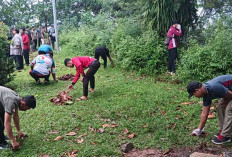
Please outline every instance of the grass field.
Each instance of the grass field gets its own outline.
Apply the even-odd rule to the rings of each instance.
[[[186,85],[180,84],[173,84],[169,82],[159,82],[153,77],[140,76],[135,72],[124,71],[118,68],[111,68],[103,69],[103,65],[95,76],[96,80],[96,93],[90,93],[88,101],[74,101],[72,105],[57,106],[50,102],[50,99],[55,97],[61,91],[67,90],[68,86],[71,82],[60,81],[56,84],[53,80],[49,85],[37,85],[29,75],[29,66],[23,72],[16,72],[16,77],[8,86],[12,87],[22,96],[32,94],[36,96],[37,100],[37,106],[34,110],[30,110],[25,112],[20,112],[20,120],[21,130],[30,136],[25,139],[20,151],[15,152],[9,151],[0,151],[1,156],[27,157],[38,156],[46,154],[50,156],[58,157],[76,149],[79,151],[77,156],[121,156],[120,145],[127,142],[132,142],[137,149],[156,148],[164,150],[171,148],[181,148],[187,146],[193,147],[193,146],[203,142],[211,143],[211,139],[217,130],[217,118],[208,120],[205,130],[208,132],[208,136],[204,138],[194,137],[190,136],[191,131],[198,127],[202,105],[197,103],[201,100],[192,98],[195,103],[187,105],[183,105],[180,103],[191,101],[187,99]],[[71,69],[67,68],[63,65],[63,61],[66,55],[63,53],[55,55],[57,76],[61,76],[65,74],[71,73],[75,74],[75,69]],[[74,99],[82,96],[82,84],[78,81],[70,95]],[[117,124],[117,127],[106,127],[103,133],[97,132],[105,124]],[[76,132],[76,136],[66,136],[70,131]],[[81,135],[84,141],[77,143],[77,137]],[[53,141],[57,136],[63,136],[63,140]],[[135,133],[134,138],[127,138],[131,133]],[[52,131],[57,131],[57,134],[48,134]],[[125,127],[130,133],[124,134]]]

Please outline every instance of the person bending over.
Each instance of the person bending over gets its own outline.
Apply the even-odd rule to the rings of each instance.
[[[15,141],[17,140],[13,134],[11,122],[11,121],[13,117],[14,124],[16,128],[18,133],[18,137],[21,137],[19,138],[25,137],[25,135],[21,130],[19,123],[19,119],[18,110],[25,111],[30,109],[34,109],[36,106],[36,100],[34,96],[32,95],[26,96],[21,98],[17,93],[10,89],[2,86],[0,86],[0,149],[8,149],[10,145],[6,142],[4,134],[4,129],[5,129],[8,136],[11,141],[11,142],[13,149],[18,149],[19,147],[19,143]]]
[[[108,67],[107,66],[107,57],[108,57],[111,63],[112,69],[114,67],[114,63],[111,57],[110,58],[109,49],[106,48],[102,46],[98,47],[95,49],[95,59],[99,60],[100,56],[101,56],[101,57],[104,61],[104,68]]]
[[[81,80],[83,83],[83,96],[77,99],[78,101],[80,100],[84,100],[88,99],[88,85],[90,81],[90,92],[94,92],[95,84],[95,78],[94,76],[95,74],[98,70],[100,66],[100,62],[94,58],[86,56],[82,57],[75,57],[71,59],[70,58],[66,58],[64,61],[65,66],[72,68],[75,66],[76,70],[76,75],[72,83],[69,87],[68,91],[71,91],[73,87],[78,80],[80,76],[80,73],[82,76]],[[88,70],[85,74],[84,70],[87,69],[88,67]]]

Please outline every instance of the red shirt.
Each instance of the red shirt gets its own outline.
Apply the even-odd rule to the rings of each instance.
[[[179,30],[176,28],[172,26],[171,26],[167,34],[167,36],[173,37],[173,36],[174,34],[174,38],[172,38],[172,39],[169,44],[168,49],[168,50],[173,48],[177,48],[177,43],[176,36],[181,36],[182,34],[181,29]]]
[[[21,35],[23,42],[23,49],[25,50],[29,50],[30,48],[29,42],[29,38],[27,34],[26,33],[22,35]]]
[[[77,82],[80,76],[80,74],[85,75],[84,70],[84,69],[88,68],[91,63],[95,60],[97,59],[91,57],[85,56],[81,57],[76,57],[72,58],[72,62],[76,68],[76,75],[73,81],[71,82],[74,84]]]

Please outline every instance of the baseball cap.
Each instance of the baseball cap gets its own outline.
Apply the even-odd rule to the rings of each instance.
[[[195,92],[195,90],[200,88],[202,85],[202,83],[195,81],[190,82],[187,86],[187,91],[189,94],[188,98],[191,98],[192,97],[194,92]]]
[[[47,53],[48,52],[54,53],[53,52],[52,48],[48,45],[41,45],[38,50],[39,51],[43,51]]]

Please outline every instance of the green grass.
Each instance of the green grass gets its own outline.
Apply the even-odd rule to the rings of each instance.
[[[217,128],[217,119],[209,119],[205,128],[209,135],[205,138],[194,137],[190,136],[191,131],[198,127],[202,105],[198,104],[199,99],[193,99],[196,103],[189,105],[180,105],[181,102],[188,101],[185,85],[181,84],[178,85],[165,82],[156,82],[154,77],[149,77],[143,78],[134,72],[124,71],[118,68],[111,68],[103,69],[103,65],[96,74],[96,93],[89,93],[89,100],[85,101],[75,102],[71,105],[57,106],[50,102],[50,99],[56,96],[59,91],[66,91],[70,82],[60,81],[56,83],[51,80],[50,85],[37,85],[29,75],[29,66],[22,72],[16,72],[17,76],[8,86],[13,87],[22,96],[32,94],[37,96],[37,106],[34,110],[30,110],[25,112],[20,112],[20,122],[21,130],[30,136],[25,139],[20,151],[15,152],[9,151],[1,151],[0,156],[36,157],[42,154],[48,154],[51,156],[60,156],[66,152],[72,151],[78,149],[78,156],[121,156],[120,149],[120,145],[127,142],[132,142],[137,149],[156,148],[164,150],[171,148],[179,148],[187,146],[192,147],[200,143],[205,142],[211,144],[211,139]],[[57,68],[56,68],[58,77],[64,74],[72,73],[75,74],[75,69],[71,69],[67,68],[63,65],[63,61],[66,55],[62,53],[55,56]],[[82,96],[82,86],[79,80],[70,94],[73,99]],[[111,128],[105,128],[105,132],[101,134],[97,132],[90,132],[89,126],[97,129],[102,128],[102,124],[111,124],[116,123],[119,127]],[[131,140],[123,133],[125,127],[131,132],[137,135]],[[83,138],[84,142],[78,145],[76,141],[77,136],[86,134]],[[75,131],[78,134],[75,136],[64,136],[71,131]],[[52,140],[60,135],[65,137],[61,140],[57,141]],[[48,134],[49,131],[59,131],[59,134]],[[120,134],[126,139],[119,139]],[[143,127],[146,123],[148,127]],[[75,128],[81,129],[76,131]],[[165,112],[165,115],[161,115]]]

